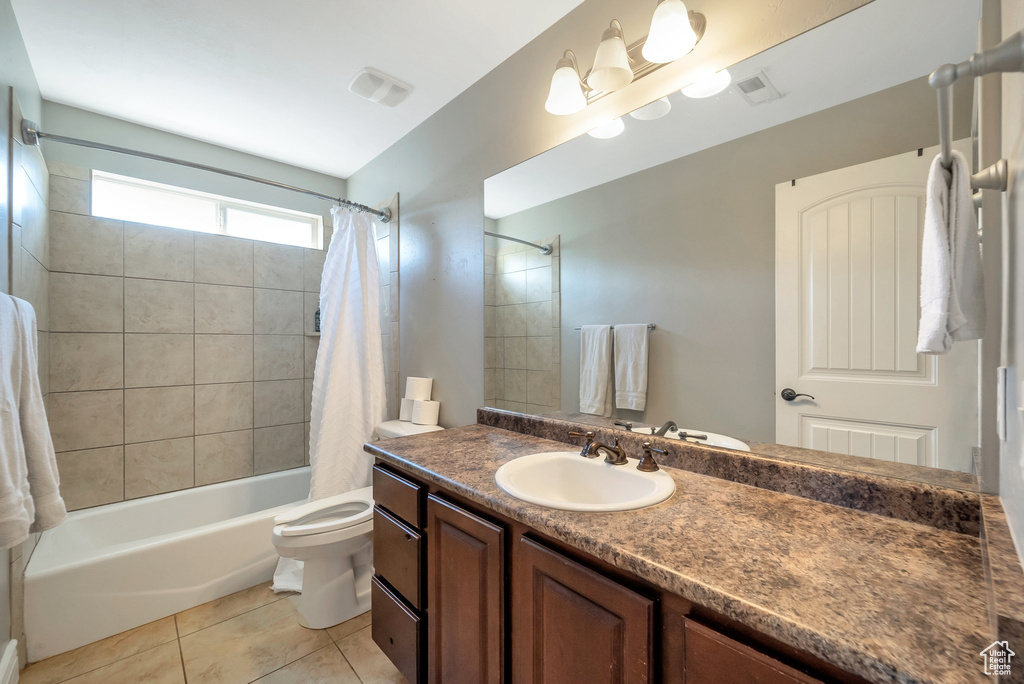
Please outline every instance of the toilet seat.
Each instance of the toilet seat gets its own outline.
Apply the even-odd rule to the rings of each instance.
[[[372,520],[373,508],[372,487],[367,487],[331,497],[307,503],[284,512],[275,517],[274,537],[298,537],[328,533],[355,527]]]

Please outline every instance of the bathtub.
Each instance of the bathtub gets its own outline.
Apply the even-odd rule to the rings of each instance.
[[[42,534],[25,571],[25,621],[28,661],[35,662],[272,579],[278,556],[270,538],[275,514],[308,498],[310,469],[306,467],[97,507],[71,513],[63,524]]]

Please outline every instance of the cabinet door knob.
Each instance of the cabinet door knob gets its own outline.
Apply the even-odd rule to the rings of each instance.
[[[791,388],[785,388],[780,392],[781,398],[787,401],[792,401],[800,397],[807,397],[812,400],[816,399],[811,395],[802,393],[798,393]]]

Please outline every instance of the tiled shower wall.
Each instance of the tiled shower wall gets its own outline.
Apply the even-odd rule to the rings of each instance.
[[[542,244],[552,243],[554,253],[544,256],[535,248],[486,237],[485,243],[485,401],[489,406],[530,413],[544,413],[558,410],[560,405],[560,265],[559,238],[543,239]]]
[[[50,189],[50,382],[49,415],[66,504],[75,509],[302,466],[307,463],[311,391],[319,337],[313,331],[325,251],[90,217],[90,172],[83,169],[52,163]],[[390,255],[391,234],[377,242]]]

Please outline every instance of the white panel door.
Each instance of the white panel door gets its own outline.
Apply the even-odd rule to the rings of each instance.
[[[972,468],[971,448],[978,444],[978,343],[957,343],[947,356],[922,355],[915,353],[919,315],[920,251],[923,223],[925,185],[931,160],[939,150],[935,147],[918,156],[917,151],[776,185],[776,391],[777,441],[783,444],[969,472]],[[807,395],[788,401],[782,397],[785,388]],[[958,141],[957,149],[968,150],[967,141]]]

